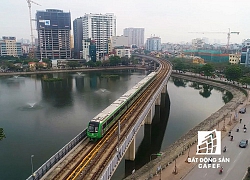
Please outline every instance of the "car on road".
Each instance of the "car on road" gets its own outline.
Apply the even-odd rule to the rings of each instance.
[[[239,113],[244,114],[246,112],[246,108],[241,108],[239,111]]]
[[[243,140],[240,141],[239,146],[239,147],[243,148],[246,148],[248,144],[248,140],[243,139]]]

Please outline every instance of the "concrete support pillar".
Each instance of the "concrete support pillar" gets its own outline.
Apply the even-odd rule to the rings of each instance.
[[[155,105],[160,105],[161,103],[161,92],[156,99]]]
[[[166,93],[162,93],[164,94],[161,94],[161,107],[166,107]]]
[[[161,92],[162,93],[166,93],[167,87],[168,86],[164,86]]]
[[[145,124],[151,124],[152,122],[152,120],[155,114],[155,105],[151,106],[151,107],[145,119],[144,120]]]
[[[153,119],[154,123],[159,123],[161,121],[160,116],[161,118],[160,113],[160,106],[155,106],[155,114]]]
[[[151,114],[152,112],[151,117],[151,122],[155,114],[155,106],[154,104],[151,108]]]
[[[157,66],[155,61],[154,64],[154,70],[156,70]]]
[[[144,120],[145,124],[151,124],[152,122],[152,117],[153,119],[152,114],[151,109],[150,109],[147,115]]]
[[[135,160],[135,138],[134,138],[131,143],[125,154],[125,160],[131,160],[131,161]]]

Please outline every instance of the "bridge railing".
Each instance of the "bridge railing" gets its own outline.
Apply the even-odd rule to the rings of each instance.
[[[42,178],[52,167],[65,157],[65,155],[69,152],[75,147],[84,139],[87,138],[86,131],[87,133],[87,129],[85,129],[74,138],[61,149],[56,153],[48,160],[37,170],[29,177],[25,180],[38,180]]]

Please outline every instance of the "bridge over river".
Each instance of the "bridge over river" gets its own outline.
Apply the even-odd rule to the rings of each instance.
[[[161,101],[161,94],[166,92],[166,86],[172,70],[172,66],[170,62],[156,58],[142,55],[137,55],[140,59],[154,61],[155,72],[155,76],[146,83],[147,84],[133,102],[132,104],[127,107],[125,113],[122,114],[110,129],[101,139],[96,142],[90,142],[86,135],[87,129],[84,130],[61,149],[29,177],[28,180],[45,179],[85,179],[83,180],[92,179],[97,179],[106,180],[111,178],[123,157],[128,160],[135,160],[135,137],[140,128],[144,124],[151,124],[153,118],[155,113],[155,105],[160,105]],[[117,139],[117,131],[118,132],[118,138]]]

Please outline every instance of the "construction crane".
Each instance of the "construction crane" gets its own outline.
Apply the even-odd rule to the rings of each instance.
[[[34,57],[34,39],[33,32],[32,23],[31,8],[31,3],[41,6],[41,5],[31,0],[26,0],[28,4],[29,12],[30,19],[30,23],[31,37],[31,55],[33,59]]]
[[[231,32],[229,27],[229,32],[188,32],[191,33],[198,33],[202,34],[209,33],[216,33],[227,34],[227,49],[228,51],[230,40],[230,36],[231,34],[235,34],[239,35],[240,32]]]

